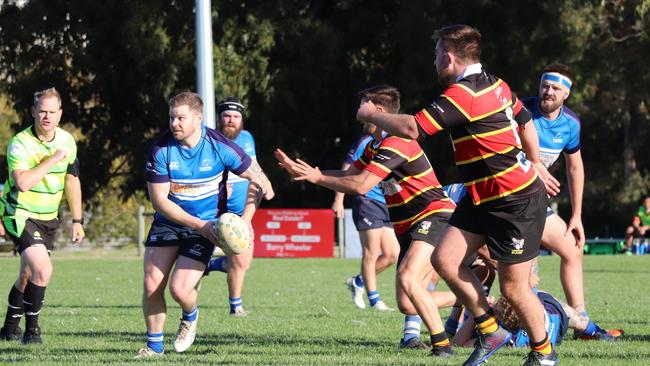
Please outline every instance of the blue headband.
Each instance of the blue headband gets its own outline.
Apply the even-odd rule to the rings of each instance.
[[[572,82],[569,78],[561,74],[553,72],[554,73],[544,73],[541,78],[541,82],[547,80],[555,83],[559,83],[566,87],[569,91],[571,90]]]

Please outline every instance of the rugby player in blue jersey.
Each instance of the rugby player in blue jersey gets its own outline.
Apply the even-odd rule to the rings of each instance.
[[[242,216],[249,224],[257,206],[265,194],[262,173],[259,168],[241,148],[218,132],[202,125],[202,100],[196,93],[184,92],[169,99],[169,129],[154,144],[146,164],[147,184],[150,198],[156,212],[145,244],[143,309],[147,331],[147,346],[139,350],[137,357],[149,357],[163,354],[163,329],[166,316],[165,287],[169,281],[171,297],[182,307],[182,317],[173,347],[178,352],[185,352],[194,341],[198,319],[198,294],[196,287],[203,274],[214,248],[218,243],[212,224],[220,212],[226,211],[226,194],[225,183],[229,174],[236,174],[250,181],[246,204]]]
[[[539,137],[540,149],[540,159],[547,168],[551,167],[562,154],[566,164],[566,171],[572,211],[568,224],[550,208],[547,209],[547,215],[541,244],[561,257],[560,277],[568,305],[587,316],[584,297],[582,263],[585,238],[581,216],[584,185],[584,169],[581,154],[580,121],[577,115],[563,103],[569,97],[573,83],[573,76],[568,66],[559,63],[547,66],[541,76],[538,96],[521,100],[530,111]]]
[[[390,220],[388,209],[381,188],[377,185],[364,195],[353,195],[352,202],[352,217],[362,245],[362,251],[361,272],[353,277],[347,278],[345,282],[352,295],[353,303],[362,310],[366,307],[363,297],[365,291],[371,308],[380,311],[395,311],[384,303],[379,294],[377,286],[377,275],[384,271],[397,261],[400,249],[399,244]],[[376,128],[373,124],[364,123],[362,127],[363,133],[350,148],[341,169],[346,170],[357,160],[361,157],[366,146],[371,140]],[[343,204],[345,193],[336,191],[332,207],[337,218],[344,217],[344,208]],[[416,332],[419,336],[419,327]]]
[[[253,256],[253,245],[237,255],[222,256],[211,259],[206,269],[206,275],[213,270],[227,273],[227,280],[229,295],[230,314],[235,317],[246,317],[248,313],[243,306],[242,293],[246,271],[250,268]],[[243,129],[244,125],[243,117],[245,108],[239,99],[232,97],[228,97],[218,103],[218,129],[226,137],[242,148],[251,159],[253,165],[257,165],[255,142],[251,133]],[[248,180],[240,176],[233,174],[228,176],[227,187],[227,211],[241,216],[244,212],[249,184]],[[273,189],[266,176],[262,175],[268,198],[273,197]]]

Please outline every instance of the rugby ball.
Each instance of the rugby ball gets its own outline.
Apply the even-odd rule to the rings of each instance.
[[[251,239],[247,223],[238,215],[231,213],[225,213],[220,215],[214,225],[215,233],[220,244],[225,253],[229,255],[238,254],[251,247]]]

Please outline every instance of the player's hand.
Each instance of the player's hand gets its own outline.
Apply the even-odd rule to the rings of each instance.
[[[73,243],[77,244],[77,245],[81,243],[81,241],[86,237],[85,232],[82,224],[80,223],[73,223],[72,226],[72,239]]]
[[[569,222],[566,230],[564,236],[573,235],[576,240],[575,246],[579,249],[583,249],[585,241],[584,228],[580,217],[572,217]]]
[[[215,228],[215,222],[211,221],[205,221],[197,230],[198,233],[202,236],[207,239],[212,243],[220,247],[221,247],[221,245],[218,240],[216,235]]]
[[[344,211],[344,207],[343,202],[339,201],[340,200],[336,200],[333,202],[332,209],[334,212],[336,218],[343,218],[345,213]]]
[[[278,160],[278,165],[285,170],[291,175],[296,178],[297,174],[292,168],[293,165],[295,165],[295,161],[294,161],[287,156],[282,150],[278,148],[274,152],[275,159]]]
[[[546,167],[540,162],[533,164],[533,167],[542,181],[544,182],[546,189],[547,193],[551,196],[556,196],[560,191],[560,185],[559,181],[552,176],[548,171]]]
[[[368,100],[363,100],[360,104],[357,111],[356,118],[359,122],[372,122],[370,119],[371,115],[377,111],[377,110],[376,106],[372,102]]]
[[[294,180],[299,181],[306,180],[310,182],[315,184],[319,182],[322,178],[322,174],[318,167],[312,167],[308,164],[300,159],[297,159],[295,164],[291,168],[299,175],[294,178]]]
[[[274,190],[270,181],[268,178],[265,178],[264,181],[264,191],[265,193],[263,198],[266,200],[270,200],[274,198],[275,194]]]
[[[55,150],[55,151],[50,157],[50,159],[54,160],[54,162],[58,162],[63,160],[67,158],[69,153],[68,152],[66,149],[59,148]]]

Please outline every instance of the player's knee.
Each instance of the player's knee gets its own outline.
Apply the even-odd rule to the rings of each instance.
[[[413,286],[417,286],[417,280],[415,277],[415,273],[407,268],[403,269],[401,268],[398,272],[397,278],[398,286],[408,295],[412,294],[413,290]]]
[[[165,283],[163,282],[163,278],[151,275],[145,274],[144,283],[144,293],[145,297],[149,298],[154,297],[158,295],[164,294]]]
[[[397,262],[398,258],[398,252],[386,252],[388,253],[383,253],[384,258],[385,257],[387,262],[391,264],[391,265]]]
[[[441,278],[446,279],[453,278],[453,276],[458,274],[458,266],[445,259],[438,255],[435,250],[432,256],[431,261],[433,266],[435,270]]]
[[[176,302],[180,302],[182,300],[186,298],[189,293],[193,288],[194,287],[189,287],[184,284],[180,282],[172,282],[170,286],[170,293],[172,297]]]
[[[53,269],[52,271],[52,266],[41,266],[43,267],[33,269],[32,272],[31,277],[29,281],[39,286],[47,286],[52,275]]]

